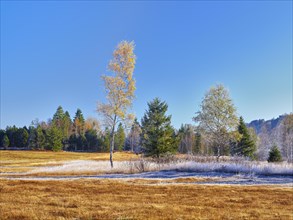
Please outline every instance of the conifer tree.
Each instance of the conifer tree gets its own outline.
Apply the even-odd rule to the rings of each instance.
[[[248,157],[252,158],[253,160],[255,156],[254,155],[256,150],[256,146],[253,140],[250,136],[249,132],[242,117],[240,117],[239,125],[238,127],[238,131],[241,136],[241,137],[237,145],[237,148],[236,153],[243,156]]]
[[[84,132],[85,120],[81,110],[79,109],[78,108],[73,121],[74,133],[78,136],[84,135]]]
[[[168,110],[168,105],[164,102],[160,101],[159,97],[154,99],[154,100],[148,103],[148,110],[144,115],[142,121],[142,132],[141,136],[143,151],[146,156],[152,156],[159,157],[167,153],[175,153],[177,148],[175,134],[173,127],[171,125],[171,116],[166,116],[167,108]]]
[[[60,106],[58,106],[58,107],[55,114],[53,115],[52,124],[53,124],[59,128],[61,128],[63,124],[63,119],[65,115],[65,114],[62,107]]]
[[[49,149],[53,150],[54,151],[58,151],[62,150],[63,145],[62,142],[62,132],[54,125],[49,128],[48,132],[47,136],[48,134]]]
[[[1,145],[5,148],[7,148],[9,145],[10,144],[8,136],[5,134],[4,134]]]
[[[115,140],[115,147],[114,145],[115,150],[122,151],[124,147],[125,141],[125,134],[124,129],[122,123],[119,123],[117,130],[117,132]]]
[[[269,153],[268,163],[269,162],[281,162],[282,160],[282,158],[281,153],[279,149],[275,144],[271,149]]]

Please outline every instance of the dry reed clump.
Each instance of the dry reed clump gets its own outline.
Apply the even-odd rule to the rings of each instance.
[[[160,185],[154,184],[148,185],[146,179],[141,182],[132,179],[129,183],[115,180],[86,180],[64,181],[42,181],[42,184],[38,181],[0,180],[0,191],[1,195],[0,200],[0,219],[85,219],[204,219],[292,219],[293,189],[289,187],[285,188],[277,187],[251,186],[211,186],[195,185],[191,184],[187,185]]]

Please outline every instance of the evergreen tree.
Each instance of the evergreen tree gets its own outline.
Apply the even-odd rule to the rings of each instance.
[[[74,118],[73,122],[73,126],[74,132],[77,136],[84,135],[85,130],[84,128],[85,124],[85,120],[83,115],[80,109],[77,109],[77,111]]]
[[[22,148],[23,148],[27,147],[29,136],[29,134],[26,128],[24,127],[25,128],[21,128],[17,129],[15,136],[14,143],[15,143],[15,147]]]
[[[73,151],[77,151],[77,136],[74,134],[72,134],[69,138],[68,143],[69,147],[68,145],[68,150]]]
[[[41,126],[39,125],[36,129],[36,145],[37,149],[44,150],[46,146],[46,137],[43,130]]]
[[[101,149],[99,149],[100,141],[98,137],[97,132],[94,128],[90,129],[85,132],[85,136],[88,150],[91,151],[97,151]]]
[[[175,153],[177,148],[175,134],[173,127],[171,125],[171,116],[167,116],[165,115],[169,106],[165,102],[161,102],[159,98],[156,98],[147,105],[149,109],[144,115],[142,122],[142,132],[141,137],[143,150],[146,156],[154,156],[159,157],[166,153]]]
[[[9,125],[6,129],[6,133],[8,137],[10,142],[9,147],[17,147],[15,141],[16,143],[17,136],[17,132],[18,130],[15,125],[13,127],[9,127]]]
[[[36,143],[37,139],[36,128],[34,126],[30,126],[29,129],[29,136],[28,145],[29,149],[35,149],[33,150],[37,149],[37,145]]]
[[[237,145],[236,153],[239,155],[246,156],[244,157],[249,157],[253,160],[255,156],[254,155],[256,151],[256,145],[252,138],[250,137],[249,130],[248,130],[242,117],[240,117],[239,125],[238,127],[238,131],[241,136],[241,137]]]
[[[4,136],[6,135],[7,137],[5,130],[0,129],[0,147],[4,147],[3,142],[4,144]]]
[[[194,153],[197,154],[202,153],[202,138],[200,133],[198,131],[195,135],[195,140]]]
[[[124,147],[126,137],[125,136],[124,128],[123,127],[122,123],[119,123],[117,130],[117,134],[114,136],[116,136],[115,141],[114,149],[120,151],[122,151]]]
[[[55,114],[53,115],[52,124],[59,128],[61,128],[63,124],[63,119],[65,115],[65,114],[62,107],[60,106],[58,106],[58,107]]]
[[[49,128],[48,133],[47,135],[49,144],[48,148],[54,151],[58,151],[62,150],[62,145],[63,147],[62,140],[62,132],[54,125]]]
[[[8,147],[10,143],[7,135],[5,133],[4,135],[1,143],[1,147],[2,145],[5,149],[8,148]]]
[[[104,133],[102,137],[102,149],[100,149],[104,152],[106,152],[110,150],[111,138],[111,132],[108,127],[106,127]]]
[[[274,145],[269,152],[269,155],[268,162],[281,162],[282,160],[281,152],[280,152],[279,148],[275,145]]]

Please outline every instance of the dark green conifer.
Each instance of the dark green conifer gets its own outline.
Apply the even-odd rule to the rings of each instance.
[[[250,136],[249,132],[242,117],[240,117],[239,125],[238,127],[238,131],[241,136],[241,137],[237,145],[236,153],[239,155],[247,157],[249,157],[252,159],[256,158],[255,157],[256,146],[253,140]]]
[[[175,153],[177,148],[175,133],[173,128],[171,125],[171,116],[167,116],[165,115],[168,109],[168,105],[164,102],[160,101],[160,99],[156,98],[154,100],[148,103],[148,109],[144,115],[142,122],[142,131],[141,138],[143,150],[146,156],[154,156],[159,157],[167,153]]]
[[[280,162],[282,161],[282,157],[280,151],[276,145],[274,145],[271,149],[269,153],[268,163],[269,162]]]

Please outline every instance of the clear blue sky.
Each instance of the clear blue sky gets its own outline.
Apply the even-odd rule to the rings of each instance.
[[[11,125],[21,126],[28,125],[36,118],[45,121],[53,115],[59,104],[73,116],[77,108],[81,109],[86,117],[91,116],[98,117],[95,111],[97,101],[105,100],[100,75],[107,73],[107,65],[116,46],[121,40],[134,40],[136,44],[137,63],[134,75],[137,82],[136,100],[132,109],[140,120],[147,107],[147,102],[158,96],[168,103],[173,125],[177,128],[183,123],[192,123],[192,118],[199,109],[200,103],[206,91],[215,84],[221,83],[228,88],[240,115],[247,121],[263,118],[269,119],[292,111],[292,1],[226,1],[146,2],[50,1],[1,1],[1,128]]]

